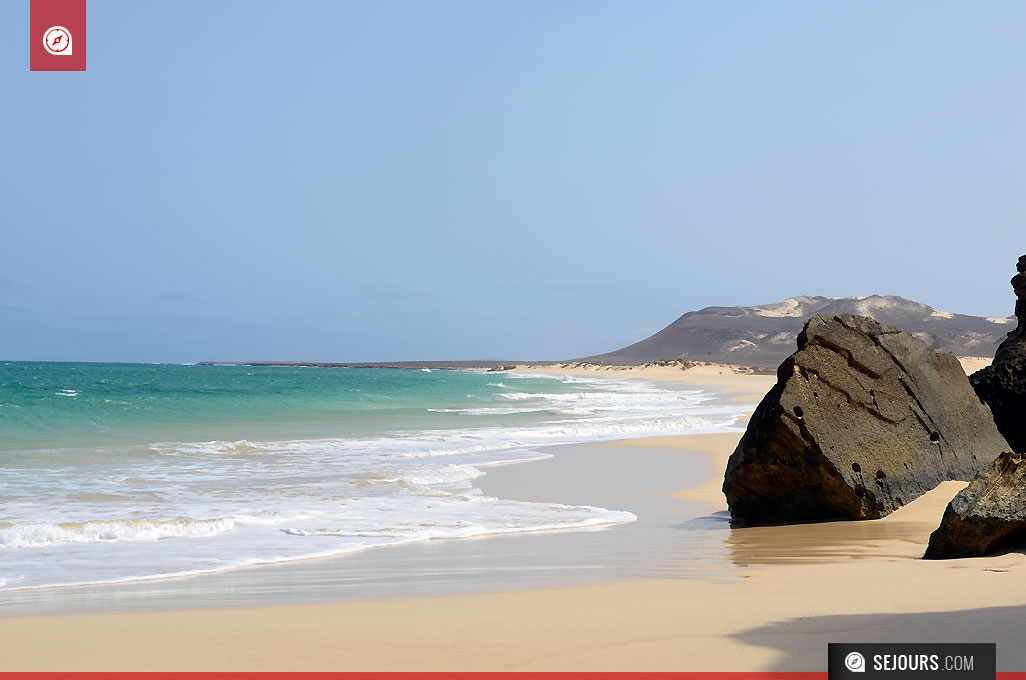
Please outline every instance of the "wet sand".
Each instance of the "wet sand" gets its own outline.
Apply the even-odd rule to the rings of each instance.
[[[606,582],[671,574],[696,578],[723,571],[728,562],[721,549],[724,517],[711,518],[718,532],[710,535],[703,520],[709,505],[673,495],[679,482],[696,484],[711,472],[707,454],[683,452],[674,446],[647,446],[644,439],[623,442],[546,447],[555,457],[534,462],[486,467],[486,475],[475,482],[484,494],[510,499],[592,505],[635,512],[638,521],[586,530],[523,533],[452,540],[437,540],[369,550],[337,557],[240,569],[186,578],[86,587],[4,592],[0,600],[0,615],[54,614],[217,608],[244,606],[419,597]],[[717,549],[716,559],[694,559],[686,571],[678,556],[696,551],[700,539]],[[687,532],[673,528],[691,521]],[[715,437],[737,438],[735,433]]]
[[[576,578],[587,578],[587,561],[610,570],[608,549],[620,547],[624,562],[653,562],[627,539],[633,533],[669,540],[659,568],[646,577],[624,576],[600,583],[428,597],[202,610],[0,618],[2,670],[571,670],[823,670],[828,641],[934,640],[997,641],[1001,671],[1026,668],[1026,656],[1018,639],[1026,619],[1026,591],[1016,586],[1026,563],[1021,553],[947,563],[918,560],[947,500],[962,486],[951,481],[881,521],[730,530],[719,507],[694,497],[696,490],[673,489],[669,478],[639,494],[628,477],[622,485],[596,471],[590,493],[640,509],[639,523],[598,531],[444,542],[484,551],[550,540],[560,543],[553,551],[578,559],[568,571]],[[660,470],[657,458],[678,455],[708,464],[728,453],[738,435],[711,435],[690,451],[677,448],[689,438],[654,439],[584,447],[551,460],[493,470],[490,492],[515,491],[530,480],[533,498],[547,498],[570,482],[564,476],[582,477],[577,456],[599,456],[608,462],[590,459],[596,470],[628,459],[640,469]],[[699,528],[715,538],[705,556],[696,556],[691,535]],[[674,525],[659,507],[699,513]],[[675,535],[678,547],[689,546],[676,561],[672,558]],[[538,562],[538,554],[525,547],[526,562]],[[533,466],[542,474],[517,479]]]
[[[826,643],[859,641],[977,641],[998,643],[998,670],[1021,670],[1026,667],[1021,631],[1026,627],[1026,589],[1019,587],[1026,560],[1021,552],[957,561],[924,561],[919,558],[949,499],[962,483],[948,482],[881,521],[730,529],[719,487],[726,459],[741,433],[653,438],[563,448],[551,460],[492,468],[480,482],[485,493],[526,500],[558,500],[634,511],[637,523],[579,532],[556,532],[425,543],[300,565],[240,570],[256,582],[235,583],[251,594],[236,600],[212,576],[163,583],[164,599],[150,600],[144,612],[95,600],[72,609],[77,615],[25,615],[32,611],[29,601],[2,604],[0,670],[825,670]],[[279,589],[293,577],[313,594],[316,604]],[[66,606],[72,590],[133,599],[128,590],[70,589],[58,597]],[[318,568],[326,579],[320,587],[301,578],[291,568]],[[204,584],[201,592],[189,597],[183,584]],[[282,598],[275,606],[243,606]],[[393,573],[391,584],[374,575]]]
[[[685,368],[677,364],[632,366],[608,366],[575,364],[517,365],[515,372],[548,374],[640,379],[669,382],[684,387],[709,387],[726,396],[728,402],[756,405],[776,381],[775,373],[752,374],[736,366],[711,363]]]

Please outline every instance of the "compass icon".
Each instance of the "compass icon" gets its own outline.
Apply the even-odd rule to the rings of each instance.
[[[46,51],[51,54],[57,56],[65,56],[72,55],[72,37],[70,31],[62,26],[52,26],[45,31],[43,40]]]

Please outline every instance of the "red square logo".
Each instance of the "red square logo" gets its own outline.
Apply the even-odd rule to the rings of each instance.
[[[31,0],[30,21],[30,71],[86,71],[86,0]]]

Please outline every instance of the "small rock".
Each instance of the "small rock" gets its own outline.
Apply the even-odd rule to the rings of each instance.
[[[1005,452],[981,470],[968,486],[956,495],[948,505],[939,528],[932,533],[924,559],[940,559],[982,556],[1004,547],[1026,544],[1026,456],[1019,453]]]

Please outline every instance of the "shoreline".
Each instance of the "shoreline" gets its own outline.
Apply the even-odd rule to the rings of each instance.
[[[670,380],[681,379],[681,373],[692,373],[713,372],[721,374],[750,375],[774,375],[776,369],[772,366],[753,366],[715,362],[680,360],[665,360],[634,364],[599,364],[577,359],[556,361],[479,360],[368,362],[259,361],[202,361],[178,365],[214,366],[286,367],[337,368],[370,368],[452,370],[478,370],[492,372],[501,372],[513,370],[598,375],[610,372],[645,372],[662,373]],[[989,365],[992,357],[968,356],[958,355],[959,360],[967,374]]]
[[[998,670],[1022,668],[1026,655],[1016,641],[1026,616],[1026,593],[1014,591],[1015,573],[1026,569],[1026,557],[1021,552],[946,563],[918,559],[947,501],[963,484],[948,482],[882,520],[728,530],[721,523],[715,530],[726,535],[721,547],[732,564],[722,578],[685,578],[673,573],[600,582],[423,597],[193,610],[0,618],[0,634],[10,641],[11,652],[0,661],[2,670],[714,670],[822,670],[827,642],[938,639],[998,642]],[[600,445],[611,458],[633,456],[644,449],[679,456],[687,443],[694,462],[707,464],[729,455],[734,434],[624,440]],[[511,478],[493,478],[492,487],[523,487],[514,476],[532,466],[510,465]],[[705,521],[723,512],[707,498],[694,498]],[[663,490],[681,504],[699,488]],[[611,534],[608,529],[582,533],[585,540]],[[117,650],[104,652],[104,640],[120,639]],[[486,551],[511,538],[479,543]],[[52,639],[62,639],[60,650],[52,651]],[[536,486],[534,493],[543,496],[552,490]],[[467,538],[444,547],[477,542]],[[568,469],[577,465],[565,454]]]
[[[255,575],[260,570],[275,570],[275,574],[266,578],[284,577],[291,578],[290,572],[300,573],[300,578],[306,578],[305,572],[327,571],[325,567],[304,569],[302,564],[339,560],[373,561],[362,556],[376,546],[396,549],[408,549],[423,541],[375,546],[336,554],[312,556],[233,566],[216,569],[111,580],[100,579],[82,582],[12,588],[1,591],[5,595],[0,600],[0,615],[21,615],[17,602],[27,603],[21,609],[32,608],[35,602],[46,600],[59,603],[62,598],[57,591],[97,590],[114,593],[118,600],[131,599],[132,591],[170,593],[176,589],[175,583],[183,584],[182,588],[193,589],[194,580],[210,581],[233,591],[259,585],[261,577]],[[541,502],[572,505],[588,505],[602,509],[617,510],[615,506],[589,499],[569,501],[564,493],[555,494],[543,500],[519,495],[514,488],[501,492],[490,492],[491,481],[504,473],[497,470],[512,467],[512,463],[536,462],[570,447],[594,445],[599,442],[618,441],[614,436],[584,441],[574,441],[551,444],[537,444],[520,453],[516,460],[505,460],[500,464],[487,463],[475,465],[485,475],[476,486],[482,489],[483,495],[508,500],[537,500]],[[630,375],[600,376],[605,380],[658,381],[665,388],[686,390],[703,389],[713,404],[724,404],[736,401],[733,397],[725,399],[725,392],[740,394],[754,391],[749,388],[739,389],[735,384],[731,390],[709,387],[709,376],[701,372],[687,376],[691,380],[685,380],[678,374],[642,369],[631,371]],[[469,538],[477,540],[532,533],[557,534],[586,530],[590,527],[574,527],[528,530],[497,531],[471,537],[461,537],[461,541]],[[66,599],[77,603],[66,608],[56,607],[62,613],[79,610],[92,611],[95,607],[90,604],[79,607],[78,602],[92,602],[93,597],[76,593]],[[288,603],[294,601],[287,596],[277,596],[272,599],[278,603]],[[399,596],[422,593],[393,587],[392,591],[399,590]],[[330,576],[314,573],[312,577],[321,582],[330,581]],[[349,594],[333,592],[331,598],[351,599]],[[380,557],[376,562],[401,559],[397,557]],[[581,372],[561,371],[559,377],[576,374]],[[542,371],[531,371],[532,376],[551,375]],[[165,604],[172,598],[168,596],[157,598]],[[231,572],[245,572],[245,576],[234,577]],[[434,544],[449,543],[440,539],[429,541]],[[299,596],[298,601],[307,601],[306,596]],[[646,482],[640,479],[635,482],[640,486]],[[606,523],[597,523],[597,527],[605,527]],[[194,601],[199,605],[201,599],[197,596]],[[753,376],[746,376],[745,381],[752,380]],[[538,474],[532,470],[528,477]],[[757,381],[769,376],[760,376]],[[613,527],[620,522],[612,522]]]
[[[550,445],[703,429],[707,432],[731,427],[739,411],[706,391],[668,389],[668,385],[642,380],[579,379],[563,377],[541,380],[534,374],[489,376],[476,371],[453,375],[411,374],[418,384],[455,385],[459,400],[437,404],[423,399],[409,419],[417,429],[368,437],[352,445],[347,441],[308,441],[301,422],[295,426],[294,441],[265,442],[251,433],[240,433],[249,440],[152,445],[162,452],[181,449],[191,455],[184,461],[215,471],[211,481],[238,495],[248,488],[245,474],[252,461],[261,470],[268,451],[280,452],[294,467],[280,473],[286,484],[293,474],[304,480],[303,467],[325,460],[328,477],[323,481],[335,491],[318,506],[328,519],[322,524],[296,524],[302,529],[325,527],[324,536],[298,540],[272,530],[259,535],[241,517],[242,531],[208,541],[128,542],[138,534],[130,518],[110,531],[124,542],[78,541],[89,545],[59,549],[62,560],[47,556],[49,543],[76,543],[62,534],[65,524],[53,527],[54,538],[36,536],[51,525],[0,525],[9,547],[25,547],[24,552],[9,550],[13,557],[0,574],[5,593],[148,582],[218,573],[254,566],[266,567],[358,552],[375,544],[393,546],[436,538],[578,528],[633,518],[599,508],[570,509],[520,505],[499,497],[483,498],[484,502],[464,505],[459,502],[483,470],[474,466],[550,455],[537,450]],[[358,472],[364,454],[391,479],[384,492],[396,497],[395,503],[361,503],[362,496],[379,495],[374,474],[349,489],[345,470],[336,483],[332,457],[356,461]],[[160,534],[195,534],[191,517],[235,521],[232,508],[194,512],[189,498],[183,498],[179,510],[171,503],[166,514],[157,509],[153,516],[182,515],[190,532],[167,531]],[[80,509],[68,503],[69,510],[18,514],[12,504],[10,515],[43,518],[60,516],[72,532],[79,530],[78,520],[107,516],[105,507]],[[352,526],[345,523],[347,508],[337,500],[355,496]],[[352,540],[334,539],[334,527],[353,528]],[[464,402],[511,408],[427,408],[438,406],[464,406]],[[114,456],[99,457],[116,473],[123,463]],[[357,380],[383,380],[389,373],[368,371]],[[464,383],[469,394],[481,387],[484,398],[462,400]],[[363,522],[358,513],[368,504],[377,514]],[[439,494],[452,497],[441,505],[430,497]],[[369,526],[378,531],[367,538],[360,531]],[[151,559],[160,553],[172,558],[169,562]],[[301,520],[287,519],[277,524],[288,527]],[[109,517],[121,517],[121,508],[114,508]],[[86,523],[81,532],[101,530]],[[14,609],[0,602],[0,614]],[[85,489],[96,485],[83,477]],[[410,512],[395,513],[396,504]],[[320,483],[310,486],[314,498]],[[413,454],[426,449],[427,457]],[[340,516],[339,524],[327,523]]]
[[[573,528],[495,533],[462,538],[419,541],[344,554],[241,567],[199,574],[118,582],[4,591],[0,606],[0,617],[23,617],[38,609],[57,615],[86,615],[256,606],[262,604],[291,605],[323,600],[346,601],[415,597],[537,588],[638,578],[653,572],[648,562],[635,557],[596,564],[575,559],[574,549],[615,556],[625,533],[628,542],[651,551],[656,542],[649,524],[654,513],[669,517],[667,523],[703,514],[702,505],[674,499],[672,486],[657,489],[659,478],[700,481],[707,475],[705,455],[683,456],[675,448],[630,449],[630,439],[540,447],[536,450],[550,457],[481,466],[486,473],[474,483],[483,494],[507,500],[594,506],[643,514],[634,521]],[[648,457],[652,463],[645,469],[624,469],[623,454]],[[223,596],[218,591],[231,593],[251,591],[264,593],[258,598]],[[740,434],[732,433],[693,436],[732,439]],[[581,481],[581,468],[589,470],[588,480]],[[620,490],[610,494],[613,484]],[[295,583],[295,587],[275,587]]]
[[[679,363],[668,363],[655,365],[651,364],[639,366],[606,366],[572,363],[540,365],[517,365],[510,372],[540,375],[562,375],[619,379],[649,380],[660,383],[669,383],[679,387],[695,389],[708,388],[718,393],[725,403],[736,405],[750,405],[752,411],[777,380],[775,372],[755,373],[748,367],[712,363],[686,366]],[[750,415],[751,411],[745,411],[744,416]]]
[[[595,529],[432,541],[318,561],[318,568],[362,560],[365,597],[341,600],[315,587],[312,600],[272,604],[255,600],[212,609],[191,607],[110,613],[2,615],[0,629],[11,651],[0,660],[1,670],[722,670],[822,671],[828,642],[912,641],[926,639],[998,642],[998,670],[1026,667],[1026,653],[1016,639],[1026,622],[1026,592],[1014,588],[1015,577],[1026,569],[1026,555],[1020,552],[957,561],[924,561],[919,558],[947,503],[964,483],[947,482],[882,520],[729,529],[720,487],[723,467],[741,432],[641,438],[552,447],[555,457],[524,464],[491,467],[478,484],[484,493],[517,500],[602,501],[608,508],[634,511],[639,521]],[[447,568],[451,574],[396,598],[370,586],[385,561],[415,566],[404,579],[435,578]],[[730,375],[729,399],[758,393],[768,376]],[[289,578],[290,567],[249,569],[255,581]],[[195,602],[219,586],[216,574],[191,579],[202,586]],[[496,570],[483,589],[461,589],[460,582]],[[648,565],[647,573],[624,566],[633,557]],[[545,568],[560,578],[539,584]],[[111,638],[121,641],[115,650],[104,647]]]

